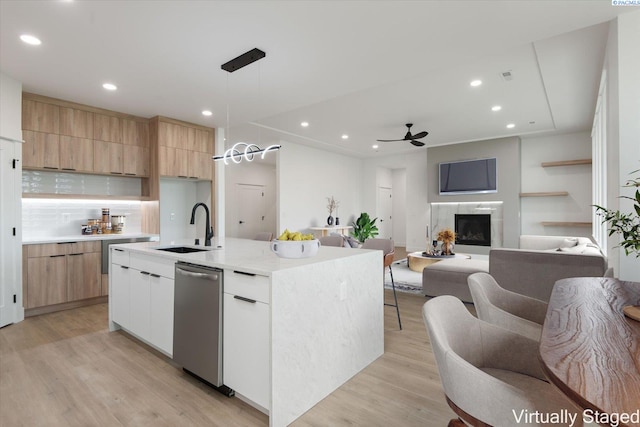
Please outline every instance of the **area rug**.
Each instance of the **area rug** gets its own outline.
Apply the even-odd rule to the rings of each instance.
[[[392,265],[393,274],[395,286],[397,291],[412,293],[417,294],[422,294],[422,274],[409,269],[407,265],[407,258],[401,260],[395,261]],[[385,276],[385,288],[392,289],[390,273],[388,269],[386,269]]]

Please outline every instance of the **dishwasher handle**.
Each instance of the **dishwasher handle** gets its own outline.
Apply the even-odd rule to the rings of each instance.
[[[199,278],[203,278],[213,280],[218,280],[220,276],[216,273],[208,273],[194,272],[183,269],[181,267],[177,266],[176,267],[176,271],[180,274],[189,277]]]

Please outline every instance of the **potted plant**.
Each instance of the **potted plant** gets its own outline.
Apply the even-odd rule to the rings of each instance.
[[[635,252],[635,257],[640,257],[640,190],[636,188],[635,197],[623,196],[619,197],[634,201],[634,209],[635,213],[622,213],[618,210],[607,209],[601,206],[595,205],[596,211],[599,216],[603,217],[603,223],[607,222],[608,226],[609,236],[616,234],[620,234],[623,239],[618,246],[624,248],[626,256]],[[640,175],[634,179],[631,179],[626,182],[625,187],[640,187]],[[630,173],[635,174],[640,173],[640,169]]]
[[[366,239],[375,237],[379,234],[377,226],[375,224],[378,218],[371,219],[368,213],[361,213],[355,222],[352,223],[353,231],[351,232],[352,236],[360,242],[363,243]]]

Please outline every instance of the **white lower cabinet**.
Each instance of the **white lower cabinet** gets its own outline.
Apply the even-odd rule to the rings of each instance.
[[[129,319],[130,305],[130,280],[129,267],[122,265],[112,263],[109,278],[111,284],[109,296],[110,303],[111,320],[121,326],[128,329],[130,323]]]
[[[173,352],[174,287],[174,278],[173,261],[167,262],[167,258],[131,253],[127,259],[128,267],[112,262],[110,279],[112,296],[110,294],[111,314],[111,320],[163,352],[171,356]],[[112,260],[121,261],[112,255]]]
[[[225,290],[223,304],[223,335],[224,339],[223,356],[223,366],[224,384],[252,401],[265,408],[270,408],[270,308],[269,304],[256,299],[256,295],[251,292],[229,293],[229,289],[238,290],[235,286],[238,280],[242,282],[250,281],[259,282],[258,287],[265,286],[268,296],[269,278],[261,276],[237,276],[225,270],[224,282]]]
[[[173,332],[174,310],[174,280],[161,276],[160,277],[150,276],[150,337],[149,341],[154,345],[168,354],[173,354]]]

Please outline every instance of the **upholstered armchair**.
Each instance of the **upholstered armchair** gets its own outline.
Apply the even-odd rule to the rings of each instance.
[[[492,276],[486,273],[474,273],[468,277],[468,283],[478,318],[489,323],[502,327],[530,338],[539,342],[548,305],[547,303],[530,297],[512,292],[501,287]]]
[[[424,304],[422,312],[448,404],[460,418],[451,420],[448,426],[463,426],[462,421],[475,426],[518,426],[518,416],[537,411],[543,413],[559,413],[565,409],[577,416],[577,425],[581,425],[581,410],[570,401],[553,386],[546,381],[537,358],[538,342],[524,336],[477,319],[471,314],[460,300],[452,296],[441,296],[430,300]],[[523,425],[538,425],[534,423],[522,422]]]

